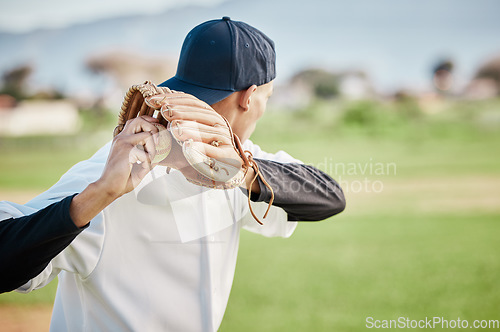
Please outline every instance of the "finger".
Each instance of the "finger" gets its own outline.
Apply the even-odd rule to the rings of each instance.
[[[146,115],[142,115],[139,117],[149,122],[156,123],[158,122],[158,119],[152,116]]]
[[[125,137],[124,142],[128,143],[138,149],[147,153],[149,157],[149,162],[151,162],[155,157],[157,153],[157,149],[159,138],[159,134],[155,134],[153,137],[149,132],[140,132],[142,133],[133,134]]]
[[[129,155],[129,163],[132,164],[141,164],[150,165],[150,161],[148,153],[147,153],[143,150],[142,150],[137,147],[135,147],[130,150]]]
[[[185,102],[188,100],[197,101],[200,103],[206,103],[202,101],[193,95],[178,91],[172,91],[172,93],[168,94],[166,98],[166,101],[169,102],[181,101]]]
[[[147,137],[138,144],[141,144],[142,142],[142,146],[144,150],[148,153],[150,160],[153,160],[155,156],[156,152],[156,143],[158,140],[158,133],[151,136],[151,135]]]
[[[158,128],[154,125],[158,123],[158,119],[152,117],[146,116],[141,116],[127,122],[122,132],[124,135],[128,135],[137,133],[142,132],[149,132],[152,134],[158,133]]]
[[[147,167],[147,163],[143,163],[139,164],[135,163],[137,164],[133,164],[131,170],[127,188],[128,190],[126,191],[130,191],[135,188],[140,184],[142,180],[151,169]]]
[[[148,100],[153,100],[162,105],[178,106],[181,105],[196,107],[200,108],[211,109],[213,110],[210,105],[192,95],[188,94],[175,92],[169,94],[152,96],[145,99]]]
[[[229,129],[226,127],[215,126],[215,127],[192,121],[182,121],[176,120],[169,125],[169,129],[176,140],[182,142],[190,139],[201,142],[214,145],[215,146],[228,145],[232,145],[232,138]]]
[[[200,100],[193,96],[188,94],[185,94],[181,95],[168,95],[161,99],[161,105],[179,106],[181,105],[193,107],[196,107],[204,109],[211,109],[213,110],[210,105],[201,100]]]
[[[170,94],[165,97],[164,103],[175,106],[176,105],[183,105],[204,108],[211,108],[207,103],[189,94]]]
[[[133,146],[141,145],[145,145],[147,140],[152,138],[150,137],[152,137],[150,132],[142,132],[138,133],[120,137],[121,142],[127,144],[129,144]]]
[[[183,143],[183,151],[186,155],[193,152],[189,150],[194,150],[201,155],[206,155],[207,157],[215,159],[232,165],[235,167],[240,167],[242,164],[242,160],[239,155],[233,147],[234,146],[215,147],[211,145],[206,144],[199,142],[187,141]]]
[[[216,125],[223,126],[227,126],[225,119],[219,114],[213,110],[196,107],[180,106],[176,106],[172,107],[165,104],[160,110],[162,117],[171,122],[177,120],[189,120],[198,122],[213,126]]]
[[[157,109],[161,107],[162,105],[171,103],[169,101],[179,100],[183,100],[184,103],[188,100],[196,101],[203,103],[202,101],[191,95],[180,92],[172,92],[168,93],[162,93],[151,96],[145,98],[144,103],[150,107]]]
[[[134,185],[134,189],[146,175],[154,166],[148,167],[146,163],[141,163],[143,164],[134,164],[132,168],[131,175],[133,179],[138,183]]]

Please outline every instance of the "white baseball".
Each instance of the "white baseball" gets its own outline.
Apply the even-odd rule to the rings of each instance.
[[[152,163],[158,163],[165,159],[171,151],[172,143],[172,139],[170,134],[167,129],[163,126],[159,124],[153,124],[159,129],[158,136],[155,154],[154,158],[152,159]]]

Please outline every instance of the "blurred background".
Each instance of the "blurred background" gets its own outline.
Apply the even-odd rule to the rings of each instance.
[[[130,85],[149,80],[158,83],[173,76],[182,42],[189,30],[203,21],[229,16],[246,22],[265,32],[276,42],[278,75],[266,115],[260,121],[251,139],[269,152],[284,151],[331,174],[344,187],[348,208],[340,215],[320,223],[302,223],[291,239],[266,239],[244,232],[233,289],[221,331],[357,331],[366,329],[366,318],[385,319],[439,317],[449,320],[500,320],[499,259],[500,209],[500,3],[494,0],[346,1],[311,0],[304,4],[286,1],[196,0],[179,2],[155,0],[129,1],[93,0],[77,3],[59,0],[1,2],[0,16],[0,199],[24,203],[51,186],[74,163],[88,158],[111,138],[124,93]],[[56,282],[29,295],[10,293],[0,295],[0,325],[3,331],[48,331]]]

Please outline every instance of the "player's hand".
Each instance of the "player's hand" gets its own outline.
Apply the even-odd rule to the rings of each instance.
[[[158,129],[155,125],[159,120],[148,116],[143,116],[128,121],[122,132],[114,138],[103,173],[97,181],[91,184],[73,198],[69,210],[70,216],[77,227],[82,227],[86,225],[99,213],[116,199],[124,194],[129,192],[135,188],[145,176],[155,165],[149,161],[153,159],[156,152],[155,147],[155,142],[158,138]]]
[[[151,164],[151,160],[154,158],[156,141],[158,137],[158,129],[154,124],[158,123],[158,120],[149,116],[141,116],[127,122],[122,132],[114,138],[102,176],[98,181],[112,197],[117,198],[134,189],[144,177],[156,164]]]

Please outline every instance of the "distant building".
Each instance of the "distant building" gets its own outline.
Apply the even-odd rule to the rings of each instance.
[[[500,96],[500,55],[497,55],[480,66],[475,75],[475,76],[467,86],[464,92],[464,97],[472,99],[486,99]]]
[[[297,73],[289,80],[283,84],[275,87],[273,96],[270,100],[270,106],[277,108],[282,108],[290,110],[296,110],[306,107],[315,99],[330,99],[335,98],[360,99],[366,99],[376,97],[377,95],[367,75],[361,71],[354,70],[339,72],[333,72],[320,68],[304,69]]]
[[[283,85],[275,85],[273,95],[269,102],[270,109],[280,109],[284,110],[295,111],[303,108],[308,106],[314,98],[314,92],[311,86],[306,84],[302,82],[288,82]]]
[[[465,98],[472,99],[486,99],[493,98],[500,95],[500,91],[497,83],[494,79],[488,78],[475,78],[467,85],[463,94]]]
[[[377,96],[372,85],[372,84],[365,73],[358,71],[348,71],[341,74],[339,85],[339,89],[340,95],[346,98],[351,99],[368,99]]]

